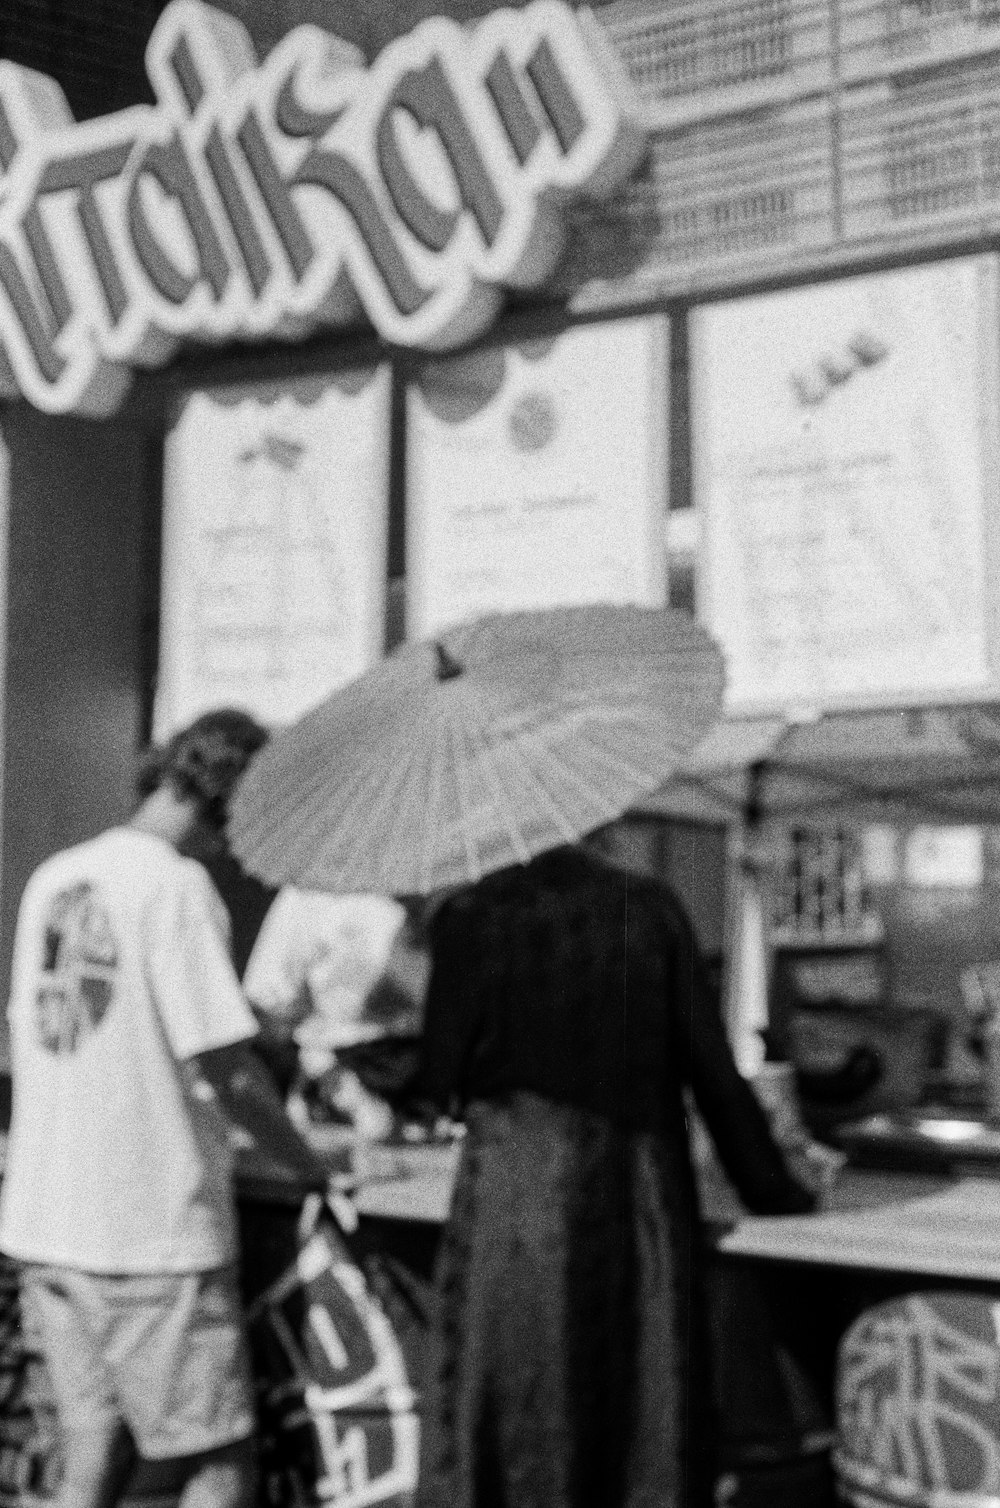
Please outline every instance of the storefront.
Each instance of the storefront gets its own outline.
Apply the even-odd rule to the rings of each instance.
[[[731,655],[730,713],[758,726],[821,709],[990,699],[998,686],[997,541],[989,508],[997,477],[997,261],[1000,183],[994,164],[1000,27],[994,7],[908,4],[616,0],[587,12],[550,0],[519,7],[311,3],[206,5],[174,0],[121,23],[115,76],[71,74],[70,9],[51,63],[18,32],[0,72],[0,457],[5,498],[0,973],[5,976],[20,889],[42,856],[120,818],[130,808],[136,748],[212,704],[239,702],[274,724],[290,719],[395,644],[487,609],[599,600],[698,605]],[[630,834],[637,853],[680,882],[710,952],[722,951],[726,806],[711,810],[712,839],[691,837],[705,810],[664,804]],[[905,508],[913,549],[902,591],[886,545]],[[830,601],[819,638],[808,621],[818,582]],[[832,538],[828,518],[846,501],[858,527]],[[888,495],[897,513],[873,530],[873,507]]]
[[[23,879],[41,856],[128,809],[136,745],[209,702],[238,700],[281,722],[401,638],[489,607],[599,598],[691,602],[694,590],[726,648],[751,643],[734,668],[734,708],[764,713],[809,701],[811,652],[802,652],[802,595],[739,614],[796,539],[761,529],[776,496],[766,460],[744,517],[727,452],[753,463],[761,405],[772,412],[786,389],[769,331],[823,326],[812,367],[789,346],[796,424],[821,423],[828,392],[864,408],[866,384],[886,395],[941,345],[934,318],[952,321],[970,377],[991,392],[993,357],[976,334],[993,321],[992,221],[999,192],[988,169],[997,22],[984,12],[962,21],[902,3],[833,7],[610,4],[586,13],[540,2],[515,12],[317,4],[165,7],[114,32],[119,55],[104,77],[68,10],[47,44],[11,25],[2,88],[6,189],[0,222],[7,581],[0,936],[6,949]],[[986,695],[994,684],[993,603],[979,593],[969,619],[938,641],[932,688],[920,639],[871,677],[860,700]],[[854,340],[859,313],[895,299],[864,278],[747,300],[748,292],[916,261],[911,288],[927,318],[902,334],[903,355]],[[947,488],[971,499],[953,543],[945,596],[993,556],[993,541],[970,545],[993,464],[989,425],[963,436]],[[863,642],[822,693],[827,705],[852,695]],[[860,571],[868,604],[884,595],[885,573],[870,551]],[[84,123],[74,125],[61,90],[19,70],[19,61],[58,74]],[[907,423],[881,396],[869,410],[868,429]],[[846,441],[835,466],[865,468],[865,446]],[[949,152],[928,146],[930,128],[948,123]],[[839,600],[828,639],[851,609]],[[788,444],[779,419],[767,445]],[[143,80],[137,55],[151,32]]]

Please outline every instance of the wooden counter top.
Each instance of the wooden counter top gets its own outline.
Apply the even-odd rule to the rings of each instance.
[[[922,1180],[931,1187],[920,1190],[900,1186],[889,1200],[857,1199],[809,1217],[743,1217],[717,1241],[721,1252],[754,1260],[917,1274],[1000,1284],[1000,1179],[964,1178],[954,1181]],[[871,1195],[875,1190],[871,1180],[879,1175],[853,1172],[850,1182]]]
[[[370,1149],[375,1155],[373,1160],[359,1169],[359,1183],[355,1199],[360,1214],[372,1218],[417,1221],[441,1225],[446,1221],[450,1209],[458,1158],[459,1148],[455,1147],[410,1149],[380,1148]]]
[[[354,1198],[360,1214],[374,1219],[441,1224],[447,1219],[460,1146],[454,1145],[373,1145],[353,1155],[353,1163],[358,1182]],[[805,1244],[796,1226],[811,1230],[815,1222],[829,1219],[828,1215],[804,1217],[802,1221],[756,1221],[746,1216],[731,1189],[720,1184],[702,1188],[702,1211],[709,1226],[719,1238],[722,1249],[750,1255],[749,1244],[760,1244],[760,1255],[770,1255],[776,1242]],[[913,1174],[846,1168],[834,1185],[830,1214],[874,1212],[886,1206],[895,1206],[951,1187],[947,1179]],[[241,1154],[237,1181],[244,1197],[269,1202],[299,1202],[303,1195],[302,1187],[254,1155]],[[317,1148],[328,1160],[332,1170],[348,1168],[352,1161],[349,1141],[331,1138]],[[726,1232],[735,1228],[747,1248],[726,1245]],[[1000,1181],[995,1186],[1000,1198]]]
[[[351,1170],[358,1181],[353,1197],[360,1214],[371,1218],[441,1224],[447,1219],[459,1152],[459,1144],[372,1145],[354,1149],[344,1137],[318,1140],[315,1147],[333,1173]],[[268,1203],[299,1203],[305,1191],[303,1185],[269,1162],[255,1150],[241,1149],[237,1157],[237,1189],[243,1198]]]
[[[846,1168],[837,1179],[829,1211],[819,1215],[774,1219],[746,1216],[728,1189],[703,1189],[703,1211],[720,1249],[733,1257],[975,1277],[1000,1282],[1000,1180],[950,1181],[942,1177]],[[354,1199],[360,1213],[368,1218],[439,1225],[447,1219],[460,1143],[445,1145],[377,1145],[365,1149],[355,1167],[359,1180]],[[236,1179],[240,1196],[252,1202],[300,1205],[306,1189],[254,1149],[243,1146],[237,1150]],[[341,1135],[317,1147],[334,1171],[348,1168],[351,1144]],[[922,1202],[943,1192],[945,1204]],[[0,1176],[6,1138],[0,1135]]]

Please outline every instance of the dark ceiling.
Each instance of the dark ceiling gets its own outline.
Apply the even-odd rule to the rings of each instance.
[[[55,78],[61,84],[76,118],[85,119],[151,99],[143,63],[145,43],[166,0],[0,0],[0,56]],[[262,57],[293,26],[308,22],[323,26],[359,46],[369,60],[390,41],[430,15],[441,14],[468,20],[496,8],[497,0],[214,0],[215,5],[244,21]],[[507,5],[518,8],[528,0],[506,0]]]

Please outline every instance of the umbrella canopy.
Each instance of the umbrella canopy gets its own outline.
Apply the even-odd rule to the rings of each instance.
[[[833,713],[797,725],[773,718],[720,721],[662,789],[640,804],[643,811],[698,820],[722,822],[737,819],[775,820],[809,825],[858,822],[975,823],[1000,824],[1000,705],[983,704]]]
[[[416,894],[465,883],[580,836],[622,814],[640,795],[664,782],[717,715],[723,688],[722,657],[706,633],[686,614],[661,609],[599,606],[493,616],[447,631],[438,640],[405,646],[272,739],[252,764],[233,803],[230,840],[246,867],[271,883],[332,890]]]

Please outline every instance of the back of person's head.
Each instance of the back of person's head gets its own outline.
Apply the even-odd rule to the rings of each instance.
[[[251,759],[266,742],[268,731],[249,714],[234,708],[220,708],[205,713],[172,736],[166,744],[152,747],[142,758],[137,779],[138,795],[144,799],[167,781],[179,797],[194,800],[200,818],[210,826],[222,830],[227,819],[229,800]]]

